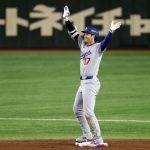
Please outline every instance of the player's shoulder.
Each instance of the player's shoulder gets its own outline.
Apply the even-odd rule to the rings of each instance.
[[[94,43],[98,46],[100,45],[100,42],[98,42]]]
[[[97,51],[95,52],[99,54],[103,53],[101,50],[101,42],[97,42],[93,45],[95,45],[94,49]]]
[[[83,39],[83,36],[79,35],[78,38],[78,40],[83,41],[84,37]]]
[[[96,42],[92,45],[96,48],[100,48],[100,43]]]

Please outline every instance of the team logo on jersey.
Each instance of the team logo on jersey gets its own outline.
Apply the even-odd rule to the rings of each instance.
[[[80,58],[80,60],[85,58],[87,56],[92,54],[90,50],[84,53],[81,53]]]
[[[80,58],[81,61],[83,58],[83,63],[84,65],[88,65],[90,62],[91,58],[89,57],[88,56],[92,54],[90,50],[84,53],[81,53]]]

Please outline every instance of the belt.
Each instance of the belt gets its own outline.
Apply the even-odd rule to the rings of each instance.
[[[85,77],[80,76],[80,80],[84,80],[93,79],[93,76],[89,76]]]

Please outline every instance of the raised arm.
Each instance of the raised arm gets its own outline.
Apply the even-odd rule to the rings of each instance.
[[[76,44],[78,40],[77,40],[79,36],[79,34],[76,29],[73,25],[69,20],[70,12],[68,6],[66,6],[64,7],[63,18],[64,22],[69,34],[71,37],[72,38],[76,41]]]
[[[106,36],[105,36],[104,40],[100,42],[101,46],[101,51],[104,51],[108,46],[110,42],[112,35],[116,29],[117,30],[119,27],[120,29],[121,23],[120,22],[114,23],[114,21],[112,21],[110,28],[110,30]]]

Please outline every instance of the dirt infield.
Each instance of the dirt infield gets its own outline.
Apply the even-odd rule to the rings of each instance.
[[[74,141],[72,140],[35,140],[36,141],[32,140],[28,141],[0,141],[0,150],[86,150],[99,149],[99,148],[82,147],[78,147],[74,145]],[[100,148],[100,149],[109,150],[150,150],[150,140],[107,140],[105,141],[109,143],[109,146],[107,147]]]

